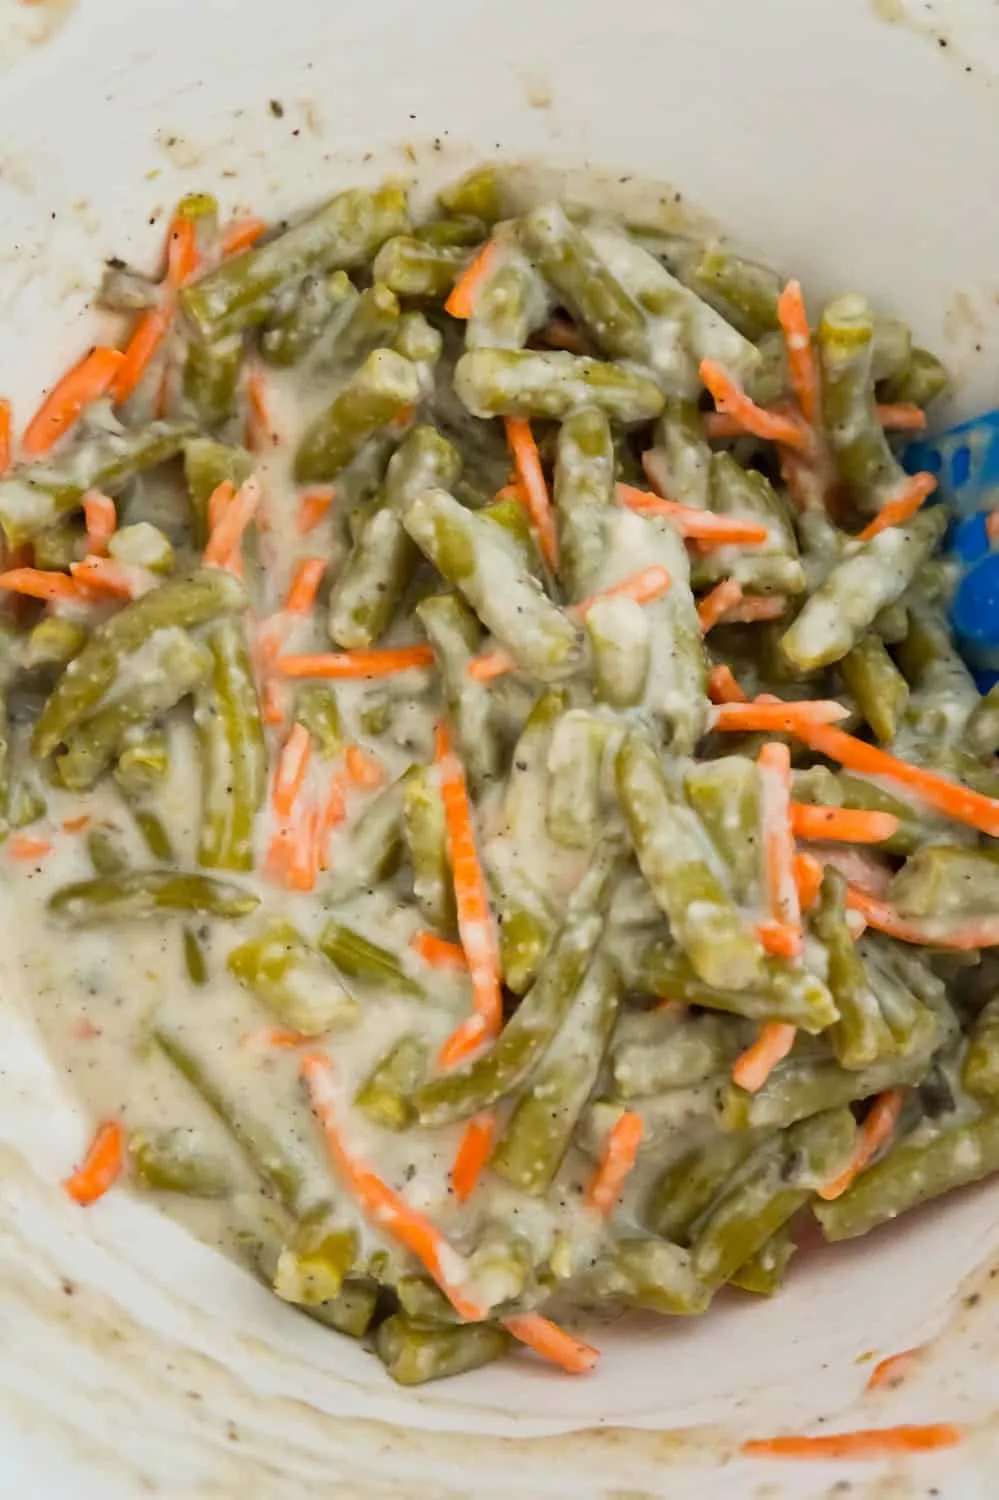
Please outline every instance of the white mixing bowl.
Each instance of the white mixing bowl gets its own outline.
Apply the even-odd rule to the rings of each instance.
[[[962,410],[993,404],[999,315],[999,198],[993,183],[999,137],[999,11],[985,0],[509,0],[491,6],[472,0],[139,0],[0,2],[0,384],[24,413],[47,377],[88,341],[88,295],[109,252],[152,262],[170,204],[195,187],[217,192],[226,208],[277,216],[346,184],[402,171],[435,182],[487,154],[604,168],[620,193],[636,193],[635,174],[667,179],[759,252],[801,276],[813,297],[856,286],[907,319],[958,371]],[[577,1500],[635,1497],[991,1497],[999,1493],[999,1304],[991,1293],[990,1262],[999,1252],[999,1193],[989,1184],[862,1242],[797,1261],[787,1289],[771,1303],[732,1300],[703,1321],[625,1324],[607,1332],[598,1373],[576,1381],[518,1359],[415,1395],[393,1388],[370,1355],[301,1318],[126,1192],[81,1211],[58,1188],[87,1130],[66,1081],[49,1066],[22,1011],[17,973],[3,975],[0,1012],[0,1495],[41,1500],[351,1497],[573,1496]],[[862,1464],[764,1462],[739,1456],[743,1439],[783,1431],[821,1432],[944,1420],[968,1424],[964,1444],[941,1454]],[[873,1359],[934,1339],[917,1372],[898,1389],[863,1394]]]

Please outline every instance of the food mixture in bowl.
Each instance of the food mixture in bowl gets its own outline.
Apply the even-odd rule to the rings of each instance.
[[[598,1358],[576,1330],[589,1309],[701,1314],[724,1285],[758,1297],[776,1293],[811,1216],[829,1241],[850,1238],[999,1167],[999,1014],[989,948],[999,943],[999,702],[980,697],[943,623],[950,581],[931,476],[905,473],[896,452],[947,382],[941,364],[857,294],[835,299],[810,331],[800,286],[718,244],[668,237],[571,204],[513,196],[513,176],[489,167],[464,178],[420,221],[399,185],[345,192],[291,226],[219,221],[214,199],[189,197],[173,215],[161,281],[112,262],[98,302],[129,319],[121,346],[92,349],[45,397],[0,485],[6,726],[2,777],[8,934],[48,1041],[95,1114],[94,1144],[65,1187],[83,1205],[124,1183],[254,1268],[287,1303],[375,1348],[393,1378],[411,1384],[472,1369],[521,1345],[575,1373]]]

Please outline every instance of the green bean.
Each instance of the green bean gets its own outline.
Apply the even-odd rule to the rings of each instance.
[[[87,831],[87,853],[96,876],[112,876],[120,874],[128,868],[128,860],[115,830],[100,826]]]
[[[584,1152],[596,1159],[601,1157],[613,1132],[624,1114],[638,1117],[642,1125],[641,1148],[646,1158],[669,1159],[676,1155],[690,1139],[703,1139],[718,1130],[718,1099],[720,1079],[711,1078],[687,1087],[667,1090],[658,1095],[625,1101],[600,1098],[590,1104],[577,1135],[577,1143]]]
[[[100,307],[109,311],[130,313],[147,311],[159,305],[162,293],[159,285],[115,256],[106,262],[95,300]]]
[[[887,377],[879,393],[881,399],[887,402],[913,403],[923,408],[927,407],[950,386],[950,375],[938,358],[927,350],[918,347],[912,349],[909,358],[902,366]]]
[[[760,871],[760,789],[759,772],[754,762],[743,756],[727,756],[714,761],[695,764],[686,771],[683,787],[687,798],[729,874],[734,896],[739,903],[749,901],[758,886]]]
[[[285,920],[272,919],[254,937],[230,951],[226,967],[281,1023],[306,1036],[316,1036],[335,1028],[349,1027],[360,1019],[360,1007],[337,973],[313,950],[294,926]]]
[[[186,578],[172,579],[124,607],[95,629],[84,649],[66,669],[44,707],[35,728],[31,749],[40,759],[52,754],[99,705],[126,669],[129,659],[159,630],[173,628],[190,629],[225,614],[238,612],[246,608],[246,595],[242,585],[230,573],[219,569],[203,569]]]
[[[448,716],[469,781],[474,791],[498,776],[500,769],[500,746],[492,721],[492,700],[488,688],[468,677],[467,667],[481,640],[481,630],[474,615],[457,595],[442,595],[424,600],[416,606],[415,612],[434,650]]]
[[[745,336],[756,343],[765,333],[779,329],[777,304],[782,288],[782,279],[773,270],[738,256],[726,247],[716,243],[705,246],[697,259],[680,270],[681,279]]]
[[[432,1280],[427,1277],[413,1274],[407,1274],[396,1279],[392,1285],[398,1299],[402,1313],[422,1324],[442,1324],[453,1327],[459,1320],[459,1316],[452,1305]]]
[[[185,912],[226,919],[238,919],[251,913],[259,904],[259,897],[236,885],[191,872],[152,869],[98,877],[61,887],[49,898],[48,909],[53,915],[75,927],[155,919],[165,912]]]
[[[213,429],[219,427],[234,414],[245,353],[245,336],[237,331],[206,342],[191,340],[188,346],[183,377],[183,391],[185,402],[203,428]]]
[[[429,923],[445,931],[454,931],[456,918],[455,901],[448,849],[445,814],[440,792],[429,768],[415,765],[406,774],[404,781],[403,833],[413,875],[413,892],[421,912]]]
[[[142,567],[156,574],[167,575],[174,571],[176,559],[173,546],[162,530],[148,522],[144,521],[119,527],[108,542],[108,556],[129,566]]]
[[[652,449],[643,459],[654,470],[657,484],[661,491],[679,502],[701,509],[709,508],[713,453],[704,438],[701,413],[695,401],[669,398],[662,414],[656,422]]]
[[[332,759],[343,750],[346,740],[338,699],[335,689],[328,684],[314,683],[298,688],[295,700],[295,721],[302,724],[308,730],[313,747],[323,759]]]
[[[677,1088],[683,1088],[728,1071],[738,1055],[753,1039],[752,1032],[736,1020],[718,1015],[707,1015],[678,1019],[672,1016],[655,1014],[640,1018],[654,1024],[640,1038],[619,1041],[612,1050],[610,1071],[616,1095],[623,1099],[646,1097]]]
[[[837,870],[827,866],[815,918],[815,932],[825,945],[828,960],[827,981],[840,1017],[827,1033],[830,1045],[838,1063],[844,1068],[856,1070],[868,1067],[894,1051],[894,1041],[883,1015],[870,977],[855,944],[846,919],[846,880]]]
[[[647,697],[652,658],[652,628],[645,608],[626,595],[616,595],[597,600],[586,613],[585,626],[591,654],[595,698],[614,708],[638,707]]]
[[[732,576],[746,589],[758,593],[800,594],[806,588],[806,577],[786,507],[764,475],[741,467],[729,454],[721,452],[712,456],[710,479],[711,508],[720,515],[766,526],[769,538],[763,545],[748,547],[736,545],[715,548],[697,560],[697,583],[713,583]]]
[[[169,774],[170,766],[169,749],[166,736],[161,729],[153,728],[142,732],[133,732],[119,753],[114,772],[114,779],[127,798],[139,800],[159,788]]]
[[[228,1197],[233,1185],[231,1168],[224,1158],[199,1150],[190,1130],[178,1127],[154,1132],[134,1132],[129,1138],[128,1149],[131,1174],[141,1187],[151,1191],[164,1191],[197,1198],[216,1199]]]
[[[555,1177],[569,1147],[574,1131],[595,1084],[615,1022],[621,997],[621,982],[612,961],[598,953],[579,989],[565,1023],[534,1072],[530,1085],[519,1099],[499,1139],[491,1161],[492,1170],[526,1192],[537,1195],[545,1192]]]
[[[849,295],[839,298],[824,309],[818,333],[818,347],[821,361],[825,428],[841,480],[858,507],[865,513],[877,512],[905,476],[888,443],[877,414],[873,374],[874,317],[864,297]]]
[[[194,435],[194,423],[187,420],[157,421],[138,428],[95,434],[80,442],[65,460],[22,466],[0,481],[0,524],[7,544],[13,548],[32,540],[61,518],[79,509],[86,490],[95,489],[114,494],[136,475],[164,464],[182,450],[186,440]]]
[[[930,918],[957,915],[995,914],[999,909],[999,859],[991,851],[940,844],[916,851],[893,877],[888,892],[890,900],[907,916]]]
[[[320,1307],[339,1297],[347,1276],[357,1263],[359,1247],[357,1230],[330,1222],[327,1209],[323,1206],[296,1226],[290,1243],[284,1245],[277,1260],[272,1283],[276,1295],[284,1301],[306,1308]]]
[[[413,428],[389,462],[381,506],[365,524],[339,574],[330,595],[329,628],[332,639],[347,650],[371,646],[387,630],[411,578],[418,554],[405,530],[402,517],[408,506],[425,490],[454,483],[462,463],[454,447],[431,426]]]
[[[549,750],[548,765],[548,789],[546,819],[549,835],[557,843],[566,847],[588,849],[593,847],[601,827],[602,769],[609,728],[606,722],[585,711],[573,711],[564,715],[555,726]]]
[[[604,557],[606,521],[615,499],[614,476],[614,448],[608,420],[602,411],[591,407],[572,413],[562,422],[558,438],[553,490],[558,529],[561,578],[570,600],[578,601],[593,593]]]
[[[421,401],[429,400],[436,394],[436,369],[442,357],[444,344],[443,336],[420,311],[409,311],[401,315],[390,345],[393,350],[411,361],[416,369]]]
[[[519,350],[523,348],[531,333],[546,324],[551,306],[551,299],[545,283],[527,257],[502,232],[493,237],[499,251],[484,281],[477,290],[473,310],[466,326],[465,346],[468,350],[489,349]]]
[[[614,883],[622,868],[623,852],[616,842],[608,839],[598,848],[582,881],[570,899],[565,920],[534,984],[490,1050],[446,1076],[426,1082],[414,1095],[414,1103],[422,1125],[438,1125],[473,1115],[524,1085],[560,1030],[590,966],[601,937]]]
[[[798,1248],[787,1225],[784,1225],[747,1261],[730,1278],[730,1285],[754,1294],[768,1297],[774,1295],[782,1286],[788,1266]]]
[[[651,379],[624,367],[564,352],[482,348],[465,353],[455,368],[454,387],[465,407],[476,417],[509,416],[563,420],[578,408],[593,405],[610,419],[627,425],[652,420],[663,409],[664,397]],[[0,523],[3,517],[0,489]]]
[[[431,562],[453,586],[458,587],[481,620],[525,671],[545,679],[568,665],[577,645],[577,630],[569,618],[551,602],[521,562],[515,545],[500,528],[468,511],[443,489],[430,489],[411,502],[402,517],[407,531]]]
[[[413,1035],[405,1035],[391,1047],[375,1066],[355,1094],[354,1104],[376,1124],[394,1131],[405,1131],[416,1119],[410,1097],[427,1074],[429,1050],[424,1039]]]
[[[636,1308],[664,1315],[696,1315],[706,1311],[711,1299],[711,1290],[698,1278],[689,1251],[659,1239],[625,1238],[613,1245],[581,1278],[580,1288],[583,1298],[614,1302],[629,1308]]]
[[[361,934],[335,921],[330,921],[323,929],[318,940],[319,948],[339,971],[359,983],[378,989],[386,989],[418,999],[426,998],[423,987],[407,975],[402,962],[397,955],[375,944]]]
[[[304,278],[290,306],[269,323],[260,340],[261,353],[267,362],[278,367],[290,367],[305,358],[332,321],[345,315],[356,300],[358,295],[345,271],[339,269],[328,275],[311,275]]]
[[[195,695],[195,718],[201,751],[202,801],[198,862],[206,868],[246,871],[254,868],[254,836],[256,816],[266,794],[268,769],[266,745],[252,664],[243,622],[229,619],[214,626],[206,639],[213,659],[210,679]]]
[[[314,345],[309,362],[310,376],[321,377],[352,371],[374,351],[393,345],[400,331],[401,319],[398,299],[388,287],[377,283],[343,303],[337,314],[327,325]]]
[[[715,872],[703,828],[692,809],[685,805],[665,774],[654,746],[639,731],[630,730],[618,752],[616,766],[618,795],[640,867],[699,978],[709,985],[739,990],[751,986],[760,975],[761,955],[753,936]]]
[[[144,844],[152,858],[161,862],[171,861],[176,858],[172,843],[159,817],[149,809],[139,806],[132,809],[134,820]]]
[[[276,236],[225,262],[182,290],[180,299],[183,312],[204,342],[266,322],[273,311],[275,298],[283,287],[300,283],[306,276],[336,269],[348,269],[365,265],[388,237],[409,231],[409,220],[405,192],[400,187],[389,185],[372,191],[355,189],[341,193],[323,207]]]
[[[299,483],[308,483],[330,479],[355,458],[368,439],[397,419],[418,400],[420,392],[416,369],[407,359],[391,350],[381,348],[373,351],[324,412],[310,424],[300,442],[295,459],[294,474]]]
[[[899,664],[912,689],[899,739],[900,749],[932,757],[947,751],[963,752],[967,724],[980,699],[974,680],[957,651],[943,617],[933,608],[915,607],[908,610],[908,628],[897,652]],[[977,770],[982,770],[969,755],[968,759]]]
[[[683,1246],[689,1246],[696,1226],[704,1219],[727,1183],[731,1181],[760,1144],[760,1135],[744,1131],[740,1134],[717,1137],[685,1153],[667,1167],[655,1180],[642,1209],[642,1221],[655,1235]]]
[[[986,760],[999,750],[999,684],[995,684],[984,696],[973,710],[966,726],[966,738],[969,749]]]
[[[898,600],[908,587],[919,565],[937,546],[946,528],[946,517],[941,508],[921,512],[903,525],[888,527],[835,565],[823,583],[811,593],[798,616],[781,641],[781,649],[793,666],[808,672],[842,659],[864,635],[881,608]]]
[[[900,825],[898,831],[879,846],[885,853],[906,855],[928,843],[954,837],[954,825],[925,812],[914,804],[886,792],[877,784],[862,777],[838,773],[819,766],[793,773],[792,796],[795,801],[842,807],[859,810],[888,812],[897,817]]]
[[[861,637],[839,664],[841,674],[862,715],[882,745],[892,744],[909,700],[909,686],[890,656],[882,639],[873,633]]]
[[[466,247],[434,245],[412,235],[394,237],[384,243],[375,258],[371,271],[375,281],[385,285],[398,296],[440,301],[446,297],[469,257]]]
[[[503,1328],[487,1323],[448,1327],[442,1327],[414,1322],[398,1312],[381,1324],[375,1336],[375,1350],[389,1375],[400,1385],[412,1386],[469,1372],[490,1363],[507,1352],[512,1342],[511,1337]]]
[[[942,1194],[977,1181],[999,1170],[999,1111],[991,1111],[957,1128],[945,1129],[927,1139],[901,1142],[866,1170],[842,1196],[830,1202],[816,1204],[814,1210],[826,1240],[835,1241],[854,1238]]]
[[[204,987],[208,982],[209,975],[204,949],[197,933],[191,926],[186,926],[183,933],[183,950],[186,972],[191,983],[197,987]]]
[[[975,1019],[961,1071],[961,1080],[965,1089],[976,1098],[989,1102],[999,1094],[999,1000],[993,998],[986,1003]]]
[[[414,232],[417,239],[434,246],[444,247],[453,246],[476,247],[488,237],[489,227],[485,220],[475,215],[458,213],[448,217],[432,220],[416,228]]]
[[[238,489],[252,473],[253,459],[243,448],[231,447],[209,438],[195,437],[184,443],[184,466],[190,504],[190,513],[194,545],[202,549],[207,543],[209,532],[208,509],[211,496],[220,483],[228,481]]]
[[[487,224],[491,224],[506,216],[512,207],[508,200],[507,188],[501,169],[490,165],[473,168],[455,182],[440,191],[438,199],[443,208],[452,215],[473,215]]]
[[[709,1212],[698,1231],[692,1250],[693,1273],[711,1288],[723,1285],[775,1235],[807,1201],[816,1187],[846,1167],[855,1141],[856,1127],[850,1110],[833,1109],[793,1126],[759,1147],[736,1183]]]
[[[85,527],[80,516],[72,515],[63,518],[47,528],[34,539],[33,550],[34,565],[45,570],[64,571],[83,558],[87,550]]]
[[[120,748],[125,748],[130,731],[160,718],[196,689],[207,678],[212,666],[211,654],[183,630],[167,629],[152,637],[149,646],[150,655],[135,672],[135,681],[128,680],[132,673],[125,674],[119,690],[98,712],[69,737],[66,751],[57,757],[58,774],[63,785],[74,792],[92,788]]]
[[[398,866],[402,845],[402,830],[405,784],[402,777],[378,793],[361,815],[348,827],[342,856],[334,872],[326,878],[322,886],[322,896],[328,903],[343,901],[362,889],[389,877]]]
[[[50,666],[65,666],[80,654],[89,637],[89,631],[83,623],[60,616],[52,615],[41,620],[32,629],[23,646],[22,663],[26,670]]]

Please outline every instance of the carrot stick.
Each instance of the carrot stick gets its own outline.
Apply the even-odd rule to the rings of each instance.
[[[815,428],[820,421],[820,379],[800,283],[793,279],[786,286],[778,299],[777,312],[787,351],[788,365],[792,386],[803,416],[810,427]]]
[[[103,556],[89,556],[81,561],[70,563],[70,572],[75,582],[86,590],[119,599],[134,599],[148,591],[152,581],[146,570],[124,564]]]
[[[887,1387],[892,1388],[900,1384],[905,1375],[916,1365],[923,1351],[920,1346],[883,1358],[874,1368],[867,1382],[865,1389],[871,1391]]]
[[[768,919],[755,924],[755,934],[760,945],[766,953],[772,956],[787,959],[798,957],[802,950],[802,933],[800,924],[794,924]]]
[[[176,290],[196,272],[198,263],[197,234],[194,220],[185,214],[174,215],[168,230],[165,284],[170,290]]]
[[[536,532],[543,558],[554,571],[557,567],[557,539],[553,514],[537,446],[529,421],[523,418],[506,417],[504,421],[507,441],[515,466],[518,484],[523,493],[523,502]]]
[[[226,568],[232,571],[234,560],[238,559],[243,534],[255,515],[261,498],[261,485],[252,474],[242,485],[225,508],[217,524],[212,529],[204,555],[204,565]]]
[[[279,757],[272,796],[272,803],[277,814],[284,819],[290,817],[305,779],[311,757],[311,739],[304,725],[296,723],[282,749]]]
[[[344,758],[347,775],[352,783],[358,788],[372,790],[384,785],[387,779],[387,773],[383,764],[375,755],[356,744],[349,744],[344,751]]]
[[[24,834],[18,834],[11,838],[7,846],[8,852],[13,859],[26,862],[42,859],[52,852],[54,846],[51,840],[41,837]]]
[[[588,1373],[595,1365],[599,1357],[598,1350],[571,1335],[538,1313],[523,1313],[504,1320],[504,1327],[517,1339],[545,1359],[572,1374]]]
[[[426,1217],[410,1207],[398,1194],[352,1155],[341,1134],[338,1122],[335,1074],[332,1062],[324,1054],[308,1053],[301,1060],[301,1073],[307,1089],[312,1109],[322,1129],[328,1152],[334,1167],[354,1195],[359,1207],[375,1228],[398,1242],[413,1253],[462,1317],[470,1321],[480,1321],[487,1311],[464,1290],[465,1261]]]
[[[946,919],[926,920],[907,918],[888,903],[852,884],[847,889],[847,909],[859,914],[868,926],[911,945],[938,947],[960,952],[999,945],[999,918],[992,916],[974,917],[948,926]]]
[[[797,838],[816,841],[832,841],[852,843],[878,843],[890,838],[898,831],[899,820],[895,815],[883,812],[858,810],[802,804],[792,804],[790,811],[792,831]]]
[[[633,1111],[625,1111],[610,1131],[587,1193],[587,1204],[604,1217],[609,1217],[614,1210],[625,1182],[635,1165],[644,1130],[642,1116]]]
[[[470,660],[466,669],[468,677],[474,682],[487,683],[516,670],[516,662],[506,650],[499,649],[492,652],[482,654]]]
[[[882,403],[877,406],[878,418],[884,428],[899,431],[924,431],[927,424],[926,412],[913,403]]]
[[[749,702],[748,696],[738,683],[729,667],[723,663],[711,668],[708,677],[708,694],[715,705],[740,703],[744,704]]]
[[[210,495],[208,503],[208,520],[209,536],[219,524],[223,515],[234,498],[236,493],[235,485],[229,480],[223,480],[215,488]]]
[[[278,1026],[264,1026],[243,1033],[240,1038],[240,1045],[251,1051],[287,1050],[299,1047],[309,1042],[310,1038],[290,1028]]]
[[[745,596],[741,602],[730,609],[725,616],[724,623],[751,623],[779,619],[786,613],[788,602],[786,597],[781,595],[768,595],[764,596]]]
[[[775,1067],[792,1049],[796,1036],[796,1027],[785,1023],[768,1023],[762,1027],[757,1039],[737,1058],[732,1070],[733,1081],[741,1088],[754,1094],[760,1090]]]
[[[521,485],[515,481],[500,487],[495,493],[494,502],[499,503],[510,500],[525,506],[527,502],[525,493]]]
[[[903,482],[899,487],[894,498],[881,508],[879,513],[857,536],[857,541],[866,542],[892,526],[902,524],[918,511],[928,497],[937,487],[937,480],[932,474],[922,472]]]
[[[614,597],[627,597],[642,605],[653,602],[669,591],[672,581],[669,571],[657,564],[642,569],[611,586],[585,599],[572,607],[569,612],[576,619],[583,620],[595,604]]]
[[[335,490],[331,487],[310,490],[302,497],[297,518],[297,529],[300,535],[306,535],[320,525],[328,513],[335,497]]]
[[[945,776],[911,765],[816,718],[802,717],[793,727],[794,734],[812,750],[862,775],[880,776],[904,786],[921,801],[956,821],[977,828],[993,837],[999,836],[999,802],[949,780]]]
[[[85,814],[79,816],[63,820],[61,826],[64,832],[73,833],[81,832],[89,826],[92,820],[89,815]]]
[[[490,239],[482,247],[456,280],[444,305],[446,313],[457,319],[468,319],[472,316],[479,291],[492,272],[499,249],[494,240]]]
[[[26,567],[20,567],[0,573],[0,589],[28,597],[47,601],[64,600],[76,602],[88,602],[89,596],[74,579],[63,573]]]
[[[246,375],[245,392],[247,405],[246,422],[246,446],[252,452],[258,451],[274,442],[267,400],[266,382],[262,372],[257,366],[250,366]]]
[[[313,557],[301,559],[297,566],[283,608],[290,614],[308,615],[314,607],[320,584],[326,569],[326,561],[320,558]]]
[[[758,545],[767,541],[769,533],[765,526],[755,522],[741,521],[678,503],[631,485],[620,483],[616,487],[619,503],[638,513],[664,517],[672,522],[685,538],[720,545]]]
[[[456,901],[458,929],[472,980],[474,1010],[484,1020],[489,1036],[497,1036],[502,1026],[502,1004],[496,934],[489,906],[488,888],[476,847],[472,812],[463,769],[453,750],[446,726],[439,724],[437,730],[435,752],[447,832],[447,842]]]
[[[847,716],[847,709],[836,701],[811,700],[798,702],[756,702],[725,704],[714,707],[709,722],[709,727],[720,732],[796,733],[803,737],[799,730],[811,733],[812,728],[823,729],[832,722]]]
[[[468,966],[466,955],[461,946],[441,938],[427,931],[417,931],[410,940],[410,947],[428,967],[466,971]]]
[[[11,467],[13,455],[12,415],[11,402],[4,398],[0,398],[0,475],[5,474]]]
[[[302,892],[308,892],[314,889],[319,867],[320,812],[316,807],[299,806],[295,812],[291,832],[285,876],[285,884],[291,889]]]
[[[56,444],[78,421],[85,407],[102,397],[109,389],[124,360],[124,355],[116,349],[99,346],[94,348],[58,380],[41,404],[25,430],[21,445],[22,457],[28,460],[38,459],[48,454]]]
[[[904,1090],[900,1088],[886,1090],[875,1097],[858,1131],[856,1143],[849,1163],[842,1173],[817,1189],[818,1196],[829,1202],[842,1196],[877,1153],[892,1137],[904,1103]]]
[[[741,585],[733,577],[723,580],[701,599],[697,606],[697,614],[702,631],[705,635],[716,625],[734,608],[741,603],[744,597]]]
[[[799,951],[802,945],[801,917],[793,871],[794,845],[790,816],[791,761],[788,745],[774,740],[763,746],[758,759],[761,788],[761,815],[767,896],[773,922],[789,930],[795,948]]]
[[[462,1021],[444,1042],[438,1054],[437,1065],[443,1071],[448,1071],[471,1058],[474,1054],[478,1053],[486,1041],[491,1040],[488,1028],[482,1016],[477,1013],[473,1013]]]
[[[806,912],[813,907],[818,897],[823,878],[823,865],[813,855],[806,853],[797,853],[794,858],[794,877],[801,909]]]
[[[431,667],[434,661],[432,647],[423,644],[407,647],[351,651],[344,653],[328,653],[284,656],[278,659],[277,667],[285,677],[304,678],[360,679],[383,677],[410,670]]]
[[[81,1164],[62,1184],[65,1190],[74,1201],[82,1206],[88,1206],[105,1194],[119,1177],[124,1167],[124,1131],[119,1121],[108,1121],[99,1126]]]
[[[764,440],[777,442],[801,452],[808,447],[808,433],[799,421],[763,409],[749,398],[738,383],[715,360],[703,359],[700,365],[701,380],[714,398],[718,410],[737,419],[741,423],[743,430]]]
[[[173,304],[164,303],[143,313],[137,322],[125,348],[123,359],[111,386],[111,396],[115,405],[120,406],[134,394],[163,344],[172,326],[175,314]]]
[[[741,1453],[749,1457],[830,1460],[880,1459],[888,1456],[938,1450],[956,1445],[964,1436],[962,1428],[949,1422],[923,1425],[907,1425],[834,1434],[828,1433],[816,1436],[783,1436],[748,1441],[742,1444]]]
[[[260,218],[250,217],[245,219],[232,221],[222,232],[220,248],[222,258],[228,258],[253,247],[268,228],[267,222]]]
[[[109,542],[117,527],[117,511],[113,500],[99,491],[91,490],[84,495],[83,506],[86,528],[88,553],[96,556],[105,554]]]
[[[270,678],[264,682],[261,692],[261,710],[264,723],[270,726],[282,725],[286,718],[286,701],[285,684]]]
[[[494,1111],[486,1110],[471,1119],[464,1130],[451,1172],[451,1183],[458,1201],[462,1203],[466,1202],[476,1187],[491,1155],[496,1135],[498,1122]]]

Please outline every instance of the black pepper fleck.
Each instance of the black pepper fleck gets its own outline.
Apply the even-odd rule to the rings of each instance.
[[[278,99],[271,99],[269,102],[269,108],[271,113],[275,118],[280,119],[284,117],[285,112],[283,104]]]

